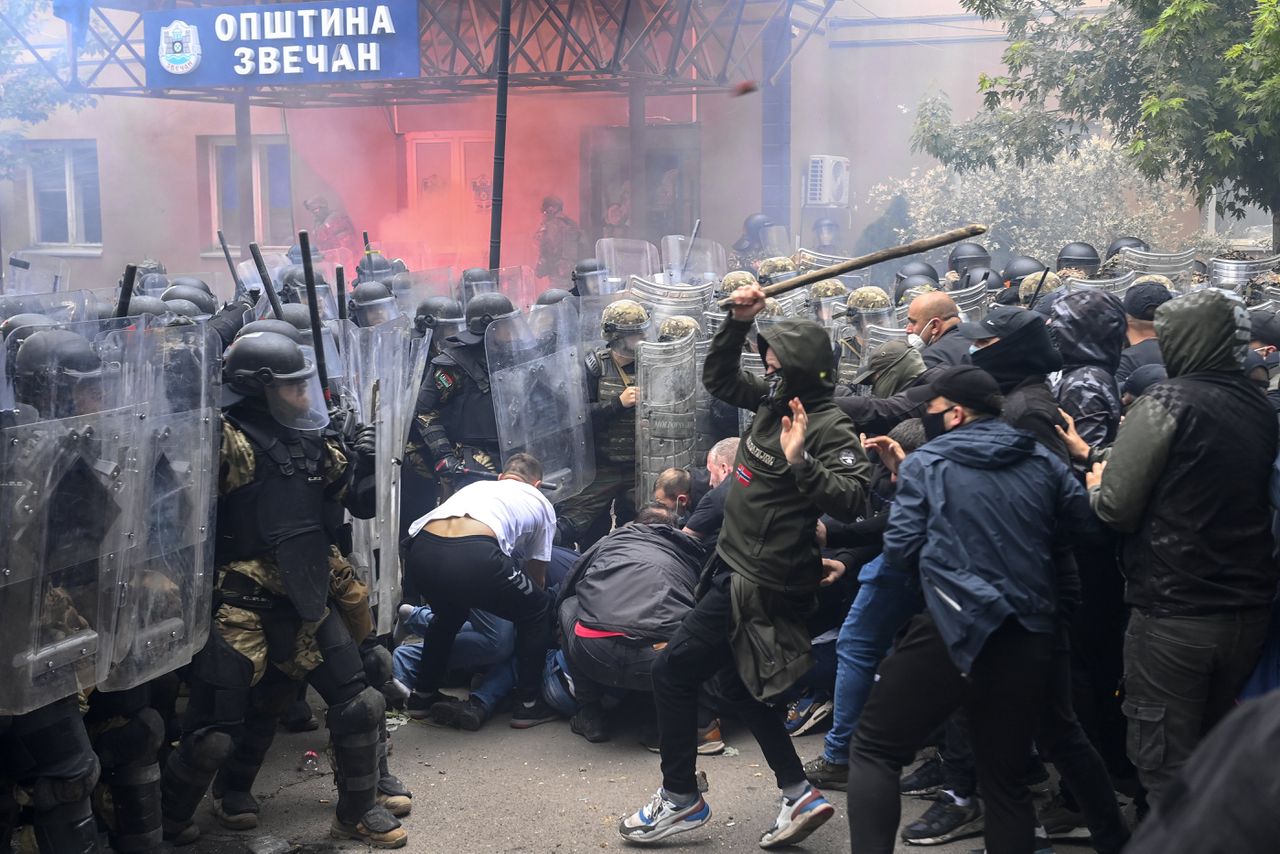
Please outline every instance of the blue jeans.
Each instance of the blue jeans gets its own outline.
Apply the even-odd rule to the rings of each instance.
[[[487,612],[473,609],[455,639],[448,665],[450,670],[479,671],[511,658],[514,651],[516,633],[514,625]],[[422,644],[398,646],[393,653],[393,674],[398,681],[411,688],[415,686],[423,649]],[[429,606],[417,607],[403,625],[413,634],[424,636],[433,616]]]
[[[546,665],[543,671],[541,695],[545,702],[566,716],[572,716],[578,709],[576,700],[571,694],[560,674],[568,674],[568,665],[562,649],[549,649],[546,653]],[[490,668],[479,687],[470,693],[470,697],[483,705],[487,713],[492,714],[494,709],[516,686],[516,670],[514,657]]]
[[[824,758],[832,764],[845,765],[849,762],[850,741],[874,682],[878,666],[891,648],[896,634],[909,618],[920,611],[923,606],[922,597],[914,578],[883,571],[883,556],[878,556],[860,572],[860,587],[836,641],[837,666],[832,726],[824,738]]]

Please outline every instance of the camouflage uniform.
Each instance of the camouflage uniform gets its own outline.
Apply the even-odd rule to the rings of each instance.
[[[1047,270],[1042,272],[1030,274],[1024,278],[1019,286],[1019,297],[1022,304],[1027,306],[1034,296],[1038,300],[1063,287],[1064,281],[1058,274]]]
[[[887,293],[881,288],[874,286],[863,286],[848,294],[846,314],[850,321],[837,343],[838,357],[838,381],[843,384],[849,385],[858,371],[862,362],[864,346],[863,334],[859,324],[862,315],[868,313],[892,311],[892,303]]]

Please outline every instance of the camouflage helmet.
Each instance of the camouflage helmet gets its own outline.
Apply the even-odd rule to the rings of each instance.
[[[955,270],[948,270],[943,276],[939,283],[940,287],[944,290],[953,290],[958,287],[961,279],[961,274]]]
[[[881,288],[874,286],[865,286],[856,289],[849,294],[847,301],[847,307],[852,311],[863,312],[884,310],[892,308],[888,294]]]
[[[758,264],[758,273],[761,277],[770,276],[774,276],[785,273],[793,273],[798,272],[798,267],[794,261],[790,258],[785,256],[780,256],[765,259]]]
[[[1046,270],[1030,273],[1024,277],[1018,287],[1019,299],[1025,305],[1038,293],[1042,297],[1059,289],[1063,286],[1063,281],[1059,274]]]
[[[679,340],[689,335],[697,335],[701,333],[701,328],[695,319],[684,315],[676,315],[663,320],[659,327],[659,341],[664,343]]]
[[[649,312],[637,301],[630,299],[620,299],[606,306],[601,316],[601,327],[603,335],[608,342],[628,334],[642,332],[650,326]]]
[[[756,317],[773,318],[780,318],[784,316],[782,304],[776,299],[771,297],[765,297],[764,305]]]
[[[809,288],[809,293],[811,298],[816,300],[827,299],[835,297],[845,297],[847,293],[847,289],[844,284],[838,279],[833,278],[823,280],[813,284]]]
[[[1156,284],[1162,286],[1171,293],[1176,293],[1177,289],[1169,278],[1160,274],[1145,274],[1134,279],[1130,287],[1142,284]]]
[[[1065,281],[1070,279],[1085,280],[1089,279],[1089,272],[1083,268],[1073,267],[1064,267],[1057,271],[1058,277]]]
[[[737,270],[727,273],[721,281],[718,291],[719,296],[725,297],[730,295],[739,288],[758,284],[757,280],[755,275],[748,271]]]

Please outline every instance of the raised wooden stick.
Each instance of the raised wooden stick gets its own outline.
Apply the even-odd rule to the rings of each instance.
[[[981,235],[988,230],[986,225],[972,224],[967,226],[932,236],[918,239],[907,244],[884,249],[775,283],[765,285],[763,289],[766,297],[773,297],[826,279],[833,278],[887,261],[924,252]],[[733,303],[731,297],[720,300],[719,307],[728,309]]]

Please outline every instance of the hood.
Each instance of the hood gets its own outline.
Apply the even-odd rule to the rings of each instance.
[[[1241,372],[1251,338],[1251,321],[1246,307],[1238,297],[1213,288],[1206,288],[1166,302],[1156,310],[1155,327],[1162,356],[1170,378],[1196,372]]]
[[[761,328],[759,337],[768,347],[776,352],[783,376],[781,393],[785,393],[785,399],[798,396],[806,406],[832,401],[834,391],[834,363],[830,337],[824,328],[812,320],[797,318],[784,318]]]
[[[987,419],[954,429],[928,442],[921,449],[968,467],[986,469],[1000,469],[1016,464],[1034,454],[1037,442],[1029,433],[1022,432],[997,419]]]
[[[1068,294],[1055,301],[1052,307],[1050,333],[1067,371],[1086,366],[1099,366],[1112,373],[1118,368],[1122,351],[1127,345],[1126,335],[1127,323],[1122,304],[1112,295],[1099,291],[1082,291]]]
[[[1030,377],[1046,375],[1061,370],[1063,366],[1063,358],[1054,346],[1047,327],[1043,322],[1033,322],[1002,338],[994,344],[976,351],[969,355],[972,363],[986,371],[995,378],[1004,395]]]
[[[902,342],[889,342],[898,345],[895,349],[901,348],[901,352],[896,354],[887,365],[877,366],[873,355],[871,367],[876,370],[876,378],[873,384],[872,396],[879,398],[891,397],[910,387],[919,376],[925,372],[925,366],[919,351]]]

